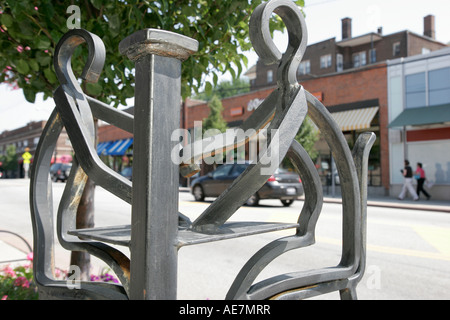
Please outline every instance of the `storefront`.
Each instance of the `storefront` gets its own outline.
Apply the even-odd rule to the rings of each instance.
[[[382,195],[386,194],[389,188],[389,156],[387,126],[387,87],[386,64],[380,63],[369,66],[320,77],[302,82],[301,84],[327,107],[344,134],[351,148],[361,132],[370,131],[375,132],[377,139],[371,151],[369,162],[369,178],[370,192]],[[268,89],[256,91],[222,100],[224,118],[228,123],[230,127],[238,126],[250,116],[274,89],[273,87]],[[324,139],[320,138],[316,145],[319,155],[316,161],[316,166],[322,178],[322,182],[325,187],[332,182],[332,161],[329,148]],[[183,110],[185,129],[193,129],[195,121],[200,121],[208,116],[209,109],[206,102],[191,103],[186,101]],[[335,180],[336,184],[340,181]]]
[[[132,164],[132,156],[133,152],[132,148],[133,144],[133,135],[130,133],[111,125],[104,125],[100,126],[99,125],[98,136],[97,153],[104,163],[114,170],[119,172],[124,168]]]
[[[430,191],[433,199],[450,200],[450,194],[450,47],[424,55],[388,61],[389,123],[389,129],[390,165],[392,169],[390,179],[392,185],[391,194],[397,196],[404,180],[399,170],[403,167],[403,160],[408,159],[414,171],[418,162],[422,163],[428,180],[434,184]]]

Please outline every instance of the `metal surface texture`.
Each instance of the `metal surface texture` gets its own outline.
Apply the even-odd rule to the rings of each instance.
[[[171,32],[152,29],[141,30],[121,41],[119,51],[135,62],[135,108],[134,117],[112,108],[84,94],[70,67],[70,59],[75,48],[82,43],[88,44],[89,56],[82,76],[85,81],[97,81],[104,63],[105,51],[100,38],[84,30],[76,29],[68,32],[56,46],[54,66],[60,83],[54,94],[56,106],[42,134],[33,163],[30,192],[30,203],[34,234],[35,278],[43,298],[83,299],[177,299],[177,252],[184,246],[216,241],[293,228],[293,235],[270,242],[252,256],[237,275],[225,299],[299,299],[339,290],[342,299],[357,299],[356,287],[364,273],[365,265],[367,170],[369,151],[375,140],[374,133],[364,133],[358,139],[352,152],[338,126],[324,106],[298,83],[296,73],[307,45],[306,25],[301,10],[289,0],[273,0],[259,5],[250,19],[250,39],[262,62],[278,64],[278,86],[237,130],[251,131],[255,137],[264,131],[268,147],[260,150],[257,159],[193,222],[178,211],[178,173],[189,176],[198,171],[201,160],[246,144],[252,136],[237,136],[231,143],[223,134],[193,142],[183,147],[181,165],[173,162],[170,155],[178,143],[171,140],[172,133],[178,129],[180,116],[181,63],[197,50],[198,43],[194,40]],[[321,181],[314,164],[304,149],[294,138],[307,114],[326,138],[341,178],[343,230],[341,261],[338,266],[279,275],[255,283],[255,279],[268,264],[283,253],[315,244],[315,225],[322,210],[323,198]],[[85,251],[104,260],[119,277],[121,285],[81,282],[79,289],[68,289],[66,282],[54,280],[53,273],[54,228],[51,187],[49,176],[50,162],[58,136],[65,126],[75,152],[74,163],[59,206],[56,221],[57,239],[66,250]],[[261,187],[274,172],[284,157],[288,157],[301,177],[305,194],[304,204],[296,223],[228,222],[229,218]],[[75,230],[75,221],[78,204],[88,177],[98,184],[132,206],[131,225]],[[94,118],[102,119],[134,134],[134,155],[132,183],[103,164],[98,157],[95,148]],[[273,13],[281,17],[288,29],[289,41],[285,54],[280,52],[270,36],[269,21]],[[130,259],[111,245],[127,246],[130,251]]]

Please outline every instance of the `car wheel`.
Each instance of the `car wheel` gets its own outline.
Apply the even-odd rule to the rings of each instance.
[[[205,196],[202,188],[200,185],[196,185],[193,189],[193,194],[196,201],[204,201]]]
[[[257,206],[259,202],[259,196],[256,194],[252,195],[246,202],[246,205],[251,206]]]
[[[281,201],[283,205],[283,206],[288,207],[295,201],[293,200],[281,200]]]

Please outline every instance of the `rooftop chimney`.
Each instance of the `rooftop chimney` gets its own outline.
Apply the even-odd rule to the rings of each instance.
[[[435,19],[434,15],[429,15],[425,17],[424,18],[424,36],[431,37],[429,38],[435,39]]]
[[[344,18],[340,21],[342,21],[342,40],[352,38],[352,27],[351,18]]]

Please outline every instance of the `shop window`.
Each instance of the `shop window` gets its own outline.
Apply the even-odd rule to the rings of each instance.
[[[406,108],[413,108],[426,106],[426,90],[425,71],[420,73],[412,74],[405,77],[405,82],[406,104]]]
[[[429,106],[437,105],[446,104],[450,103],[450,68],[445,68],[436,70],[429,71],[428,75],[429,97]]]

